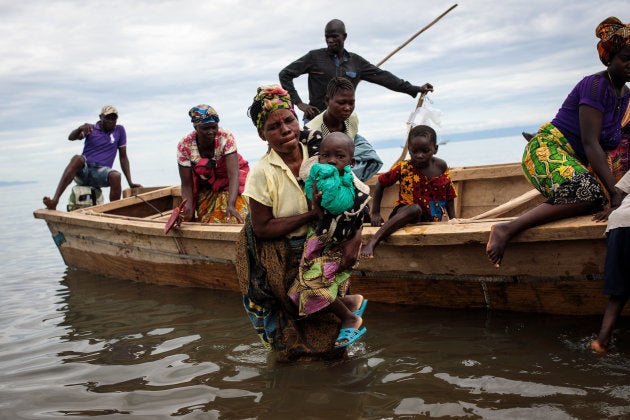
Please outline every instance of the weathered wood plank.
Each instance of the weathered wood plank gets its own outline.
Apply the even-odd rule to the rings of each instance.
[[[522,168],[520,163],[507,163],[503,164],[498,164],[479,166],[470,166],[450,168],[451,177],[453,181],[476,179],[519,177],[523,176]]]
[[[235,280],[236,276],[234,265],[230,263],[198,260],[176,260],[170,261],[162,260],[154,261],[148,264],[144,258],[138,259],[131,256],[119,256],[115,259],[110,255],[98,252],[75,249],[66,249],[63,254],[64,261],[68,266],[81,268],[101,275],[143,282],[184,287],[198,287],[221,290],[238,291],[238,284]]]

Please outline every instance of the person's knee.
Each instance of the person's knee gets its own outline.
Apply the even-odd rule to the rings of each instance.
[[[81,169],[85,166],[85,161],[82,155],[74,155],[71,159],[68,166],[77,171]]]
[[[406,224],[419,222],[421,217],[422,211],[421,207],[416,204],[411,204],[403,207],[398,210],[395,215],[396,219],[405,223]]]
[[[404,210],[405,218],[406,218],[414,220],[420,220],[421,214],[422,216],[422,208],[417,204],[412,204],[407,206]]]
[[[110,185],[110,187],[120,187],[121,185],[121,174],[117,171],[113,170],[109,172],[108,177],[108,181]]]

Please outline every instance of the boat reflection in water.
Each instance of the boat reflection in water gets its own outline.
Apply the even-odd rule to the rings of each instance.
[[[364,317],[370,333],[362,341],[350,347],[350,359],[341,362],[276,364],[258,341],[235,292],[163,286],[112,279],[85,272],[68,270],[62,282],[60,311],[64,312],[55,347],[62,366],[52,377],[62,385],[39,403],[46,412],[82,416],[111,414],[158,417],[190,415],[195,418],[386,418],[410,416],[492,418],[598,418],[629,415],[630,333],[627,329],[618,330],[612,355],[600,358],[587,351],[587,344],[598,327],[600,318],[503,313],[480,310],[433,309],[371,302]]]

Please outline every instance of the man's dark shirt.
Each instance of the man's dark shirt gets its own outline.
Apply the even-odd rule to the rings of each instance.
[[[293,79],[303,74],[308,74],[309,104],[318,108],[320,112],[326,110],[325,99],[327,85],[332,78],[338,76],[348,78],[353,84],[356,90],[359,81],[363,80],[383,86],[391,90],[408,94],[415,97],[421,88],[399,78],[387,71],[380,69],[358,55],[344,50],[343,60],[339,61],[335,54],[331,54],[326,47],[310,51],[305,55],[287,66],[279,74],[279,79],[282,87],[288,91],[294,106],[303,103],[294,86]]]

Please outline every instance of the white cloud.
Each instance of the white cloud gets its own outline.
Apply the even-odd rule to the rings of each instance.
[[[100,107],[108,102],[118,107],[129,136],[129,153],[135,180],[148,184],[143,176],[153,171],[144,165],[157,165],[170,174],[172,182],[178,182],[174,154],[176,142],[191,129],[186,110],[199,103],[209,103],[221,113],[222,125],[236,135],[239,147],[247,159],[256,160],[266,149],[245,113],[258,85],[276,82],[279,70],[311,49],[324,47],[323,27],[332,17],[344,20],[348,33],[346,48],[376,63],[453,4],[426,0],[354,1],[340,2],[331,0],[290,2],[217,0],[211,2],[181,1],[33,1],[0,5],[0,97],[0,143],[5,151],[0,159],[0,180],[25,179],[16,169],[16,155],[29,154],[32,167],[58,168],[52,179],[57,177],[73,153],[80,153],[80,145],[66,141],[68,132],[83,122],[96,120]],[[583,76],[602,68],[595,51],[594,27],[611,14],[628,21],[626,1],[613,0],[594,7],[592,1],[538,0],[524,1],[462,0],[454,10],[387,61],[382,67],[416,84],[432,82],[437,90],[429,96],[444,115],[441,135],[465,137],[467,132],[507,129],[533,129],[551,118],[569,90]],[[407,117],[415,107],[416,99],[363,82],[357,90],[357,106],[362,134],[375,143],[405,137]],[[306,98],[306,77],[295,80],[301,95]]]

